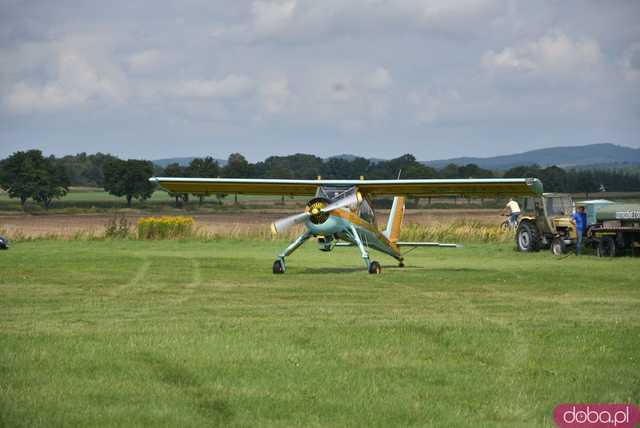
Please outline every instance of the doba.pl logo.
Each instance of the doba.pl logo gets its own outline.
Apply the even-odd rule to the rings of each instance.
[[[603,404],[596,403],[592,404],[562,404],[557,406],[554,411],[554,419],[557,425],[561,428],[607,428],[611,427],[622,428],[634,428],[640,421],[640,409],[636,406],[629,404]]]

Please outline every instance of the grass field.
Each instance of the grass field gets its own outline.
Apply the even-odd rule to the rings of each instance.
[[[384,272],[379,277],[366,274],[356,251],[348,248],[322,254],[309,244],[290,258],[286,275],[270,274],[273,257],[284,243],[249,241],[79,241],[39,240],[20,243],[0,254],[0,426],[332,426],[551,427],[553,407],[562,402],[640,402],[640,264],[636,259],[554,258],[547,252],[526,255],[514,252],[511,245],[474,245],[461,249],[420,249],[411,253],[403,270],[381,255]]]

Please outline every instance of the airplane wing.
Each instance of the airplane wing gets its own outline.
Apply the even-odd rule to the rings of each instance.
[[[282,195],[299,195],[314,196],[318,186],[343,187],[349,187],[356,186],[361,193],[377,196],[397,196],[420,197],[455,196],[478,196],[513,195],[532,196],[542,194],[543,188],[542,183],[536,178],[465,179],[352,180],[322,180],[256,179],[226,178],[193,178],[171,177],[153,177],[148,180],[158,184],[165,189],[174,193],[214,194],[223,193]]]

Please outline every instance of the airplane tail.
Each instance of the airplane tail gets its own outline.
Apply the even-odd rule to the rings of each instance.
[[[405,209],[405,197],[401,196],[394,197],[392,206],[390,212],[389,217],[386,228],[382,233],[390,242],[395,243],[398,241],[400,235],[401,227],[403,221]]]

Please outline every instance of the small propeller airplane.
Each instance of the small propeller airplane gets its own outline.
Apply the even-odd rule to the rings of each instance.
[[[424,197],[457,196],[471,197],[503,195],[508,196],[533,196],[542,194],[542,183],[536,178],[488,179],[415,179],[381,180],[324,180],[319,177],[315,180],[211,178],[151,177],[150,181],[173,193],[189,193],[203,195],[218,194],[290,195],[311,196],[303,212],[279,220],[270,225],[274,234],[298,224],[303,224],[307,227],[273,262],[273,274],[283,274],[286,270],[285,259],[310,238],[316,237],[321,251],[330,251],[336,246],[357,246],[370,274],[380,274],[382,269],[379,262],[370,259],[369,249],[374,249],[395,258],[401,267],[405,265],[401,247],[457,247],[458,245],[433,242],[404,242],[399,240],[401,227],[404,215],[406,197]],[[386,228],[380,232],[376,222],[372,199],[381,196],[394,196]]]

